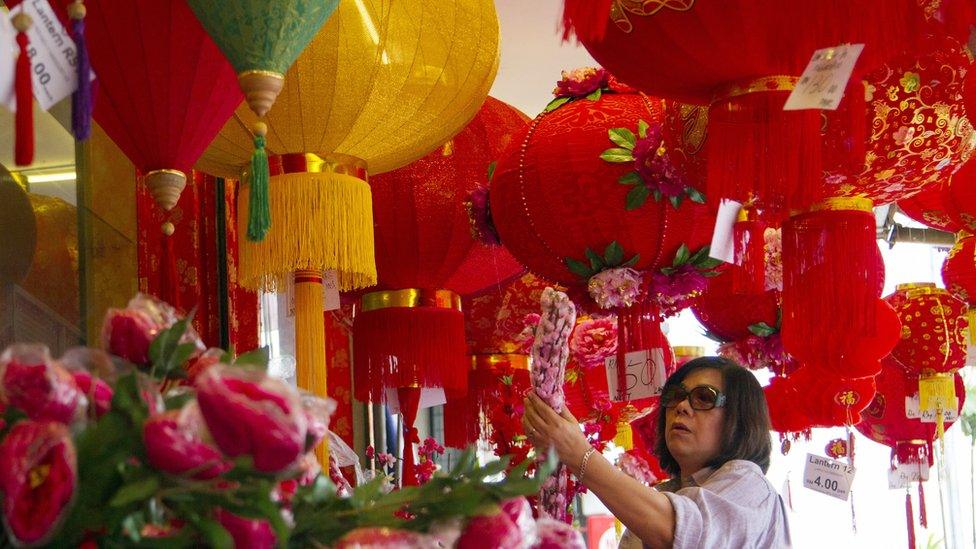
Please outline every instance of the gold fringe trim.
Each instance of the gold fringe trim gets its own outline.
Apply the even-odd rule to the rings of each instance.
[[[272,176],[269,183],[269,203],[271,211],[272,227],[265,239],[255,243],[241,238],[239,246],[240,257],[239,278],[241,285],[252,290],[280,291],[295,270],[337,270],[340,291],[348,291],[375,285],[377,281],[375,261],[371,195],[369,185],[360,178],[332,172],[317,173],[295,173]],[[244,207],[238,218],[238,225],[242,235],[246,231],[247,213]],[[249,185],[241,188],[240,203],[247,204],[249,197]]]
[[[296,380],[298,387],[321,397],[327,397],[326,361],[324,323],[322,310],[323,304],[323,287],[321,282],[296,282],[294,294],[295,299]],[[328,444],[326,438],[315,450],[323,468],[328,468]]]

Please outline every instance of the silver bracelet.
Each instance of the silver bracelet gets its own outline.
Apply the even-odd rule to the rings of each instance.
[[[587,466],[591,456],[596,452],[596,448],[590,447],[585,453],[581,460],[579,468],[579,472],[577,476],[580,481],[582,481],[584,477]]]

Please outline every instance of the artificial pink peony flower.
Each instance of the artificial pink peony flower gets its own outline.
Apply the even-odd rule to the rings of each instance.
[[[111,409],[111,404],[114,392],[111,386],[101,379],[92,376],[90,372],[82,370],[74,370],[71,374],[79,390],[86,396],[89,403],[94,412],[96,417],[101,417]]]
[[[583,67],[568,71],[561,71],[561,80],[557,82],[553,95],[557,97],[584,97],[597,90],[606,86],[608,82],[608,74],[605,69],[594,67]]]
[[[634,269],[624,267],[605,270],[591,277],[588,283],[588,292],[595,302],[603,309],[630,307],[636,302],[641,292],[641,278],[639,273]]]
[[[505,549],[522,546],[522,534],[519,528],[506,513],[497,508],[494,513],[472,517],[466,525],[456,545],[457,549]]]
[[[307,431],[304,452],[309,452],[318,446],[328,433],[330,417],[336,408],[336,403],[332,399],[319,397],[310,393],[300,392],[300,400],[302,409],[307,421]]]
[[[8,405],[21,410],[31,419],[56,421],[67,424],[73,421],[88,403],[70,373],[51,359],[47,347],[42,345],[14,344],[7,348],[0,357],[0,396]]]
[[[664,197],[678,197],[684,194],[687,183],[664,149],[661,125],[656,123],[649,126],[645,137],[637,140],[632,153],[635,160],[634,166],[643,181],[650,189],[659,191]]]
[[[575,363],[584,368],[593,368],[603,366],[606,358],[614,355],[617,350],[617,330],[615,321],[610,318],[596,318],[585,320],[577,324],[570,338],[569,344],[570,352]]]
[[[149,349],[153,340],[163,327],[156,325],[147,314],[139,310],[121,309],[108,309],[103,323],[101,336],[103,349],[112,354],[137,365],[144,366],[149,364]]]
[[[648,292],[655,300],[665,315],[669,316],[689,306],[694,298],[701,294],[707,286],[707,279],[693,264],[687,263],[676,268],[671,274],[653,273],[650,280]]]
[[[219,363],[225,353],[222,349],[216,348],[210,348],[205,351],[191,358],[186,365],[186,371],[190,383],[193,384],[200,375],[209,368]]]
[[[533,517],[531,504],[525,497],[520,496],[501,502],[501,509],[512,521],[518,529],[520,533],[523,547],[530,547],[536,542],[537,538],[536,524]]]
[[[410,531],[381,527],[364,527],[352,530],[336,543],[335,549],[412,549],[416,548],[431,549],[438,547],[436,539],[425,535]]]
[[[586,549],[586,544],[581,533],[568,524],[563,522],[547,518],[541,518],[536,522],[539,539],[532,549]]]
[[[234,549],[273,549],[276,545],[276,536],[269,522],[265,520],[244,518],[223,509],[217,509],[216,516],[218,521],[230,534],[234,541]]]
[[[16,545],[41,545],[56,533],[73,500],[77,484],[77,466],[75,450],[67,427],[59,422],[26,420],[17,423],[10,431],[0,445],[0,490],[3,494],[3,518],[9,537]]]
[[[206,441],[207,436],[205,427],[197,405],[191,402],[185,406],[183,410],[174,410],[152,416],[145,423],[143,429],[143,438],[149,463],[156,469],[170,474],[182,476],[187,475],[198,480],[212,479],[231,469],[233,465],[226,460],[217,449]]]
[[[233,457],[248,455],[253,458],[255,469],[264,472],[279,472],[295,464],[304,452],[307,432],[307,419],[294,389],[262,372],[219,364],[208,369],[196,382],[197,399],[207,425],[219,448],[227,455]]]

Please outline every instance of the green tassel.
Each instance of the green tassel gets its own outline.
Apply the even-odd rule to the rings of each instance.
[[[250,188],[250,194],[248,216],[247,238],[253,242],[258,242],[264,239],[271,226],[271,221],[269,199],[269,169],[268,158],[265,146],[265,139],[263,135],[257,134],[254,138],[255,149],[251,159]]]

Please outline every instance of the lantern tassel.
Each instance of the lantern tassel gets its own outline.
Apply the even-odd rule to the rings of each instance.
[[[33,99],[32,88],[31,65],[30,57],[28,53],[29,39],[27,32],[32,23],[31,18],[22,11],[12,18],[12,22],[17,32],[16,41],[18,45],[18,54],[15,70],[15,103],[16,107],[15,122],[15,164],[22,166],[30,165],[33,161],[34,152]]]
[[[925,499],[924,493],[923,484],[920,477],[918,484],[919,513],[919,521],[920,525],[924,528],[928,528],[927,521],[927,517]]]
[[[916,541],[914,523],[914,519],[910,493],[906,488],[906,517],[907,521],[908,543],[909,549],[916,549]]]
[[[420,387],[399,387],[397,392],[403,424],[403,439],[402,456],[403,462],[401,486],[414,486],[418,485],[414,452],[414,445],[420,443],[418,430],[414,425],[419,407]]]
[[[732,277],[733,291],[739,294],[758,295],[765,291],[765,235],[766,223],[757,220],[741,219],[733,225],[733,235],[735,247],[735,262],[737,267],[732,270]]]
[[[268,156],[265,148],[267,128],[266,124],[259,122],[254,125],[254,144],[255,148],[251,158],[250,189],[248,208],[248,215],[247,236],[250,241],[255,242],[263,241],[269,230],[271,225],[271,216],[269,200],[269,184],[270,174]]]
[[[77,140],[85,140],[90,136],[91,130],[92,99],[91,70],[85,35],[85,23],[86,9],[82,0],[75,0],[69,7],[69,15],[72,21],[72,31],[77,53],[77,87],[72,96],[72,132]]]
[[[568,41],[574,33],[580,39],[585,41],[600,40],[605,36],[607,23],[609,22],[613,0],[565,0],[562,20],[563,40]]]

